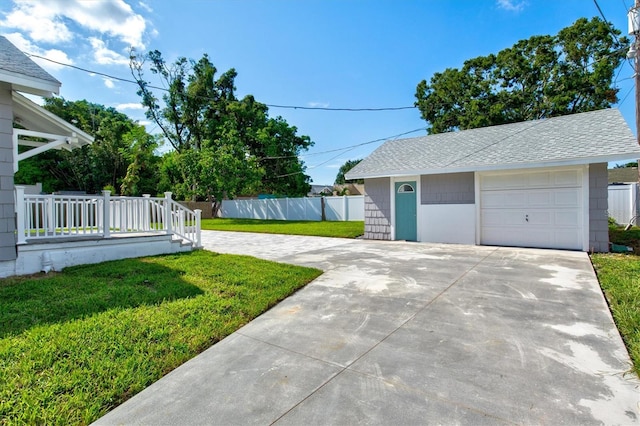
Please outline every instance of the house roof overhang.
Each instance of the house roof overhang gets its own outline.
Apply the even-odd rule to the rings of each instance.
[[[0,81],[10,83],[13,90],[40,96],[45,97],[49,97],[54,94],[58,94],[61,84],[56,81],[43,79],[9,71],[0,69]]]
[[[20,94],[14,91],[12,95],[14,121],[26,129],[13,128],[14,171],[18,171],[18,162],[22,160],[52,149],[62,149],[71,150],[94,142],[93,137]],[[23,153],[18,153],[18,145],[33,147]],[[39,138],[48,142],[34,140],[33,138]]]
[[[444,174],[470,172],[481,172],[502,171],[551,167],[563,167],[584,165],[598,163],[604,163],[631,160],[636,160],[639,155],[638,151],[628,154],[608,155],[569,159],[558,161],[517,163],[509,164],[492,165],[488,166],[484,165],[453,168],[440,168],[405,170],[386,170],[373,173],[346,173],[345,178],[349,180],[356,179],[366,179],[390,177],[415,176],[423,175]]]

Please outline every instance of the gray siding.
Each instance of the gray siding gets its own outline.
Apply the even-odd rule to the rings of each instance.
[[[364,238],[368,239],[387,240],[391,240],[391,211],[390,188],[390,178],[377,178],[373,179],[365,179],[365,231]]]
[[[474,179],[474,172],[466,172],[464,173],[436,174],[432,175],[421,175],[421,204],[425,205],[440,204],[474,204],[475,200]]]
[[[609,252],[608,222],[608,178],[607,163],[598,163],[589,165],[589,250],[597,252]]]
[[[10,85],[4,83],[0,83],[0,261],[16,260],[15,231],[15,217],[13,169],[12,127],[13,119],[13,113],[11,91]]]

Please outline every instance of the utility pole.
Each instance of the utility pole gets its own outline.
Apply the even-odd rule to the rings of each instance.
[[[633,33],[634,39],[632,42],[632,46],[631,51],[635,51],[634,60],[635,88],[635,99],[636,125],[637,139],[640,145],[640,53],[640,0],[635,0],[635,4],[629,13],[629,34]]]
[[[637,140],[640,145],[640,53],[640,0],[635,0],[634,5],[628,12],[628,34],[634,37],[627,55],[627,57],[634,60],[634,72],[635,94],[635,107],[636,129]],[[640,184],[640,166],[638,169],[638,181]]]

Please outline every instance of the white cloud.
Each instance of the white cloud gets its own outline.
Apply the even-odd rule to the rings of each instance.
[[[74,37],[65,20],[72,20],[78,25],[86,29],[115,37],[130,46],[144,48],[143,38],[147,25],[146,20],[140,15],[134,12],[130,6],[123,0],[98,1],[70,0],[14,0],[14,9],[7,14],[5,21],[0,21],[0,25],[25,31],[32,40],[53,43],[68,42]]]
[[[325,168],[332,169],[339,169],[341,166],[341,164],[328,164],[330,165],[326,165]]]
[[[140,110],[144,109],[143,105],[139,103],[123,103],[115,106],[115,109],[120,111],[129,110]]]
[[[330,104],[331,103],[325,102],[315,102],[311,101],[313,102],[308,102],[308,106],[314,108],[328,108]]]
[[[94,37],[90,37],[89,41],[91,45],[94,50],[94,59],[98,64],[109,65],[129,65],[129,59],[122,55],[108,48],[107,47],[104,41]]]
[[[527,4],[526,0],[496,0],[498,7],[505,10],[516,12],[522,11]]]
[[[4,34],[6,38],[19,49],[25,53],[38,55],[56,62],[54,62],[34,57],[30,58],[39,65],[47,70],[58,70],[63,68],[65,66],[59,64],[73,64],[73,61],[69,58],[65,52],[57,49],[43,49],[35,45],[19,33]]]
[[[112,79],[105,77],[103,77],[103,79],[104,83],[107,88],[112,89],[115,87],[114,81]]]
[[[73,38],[73,34],[69,30],[65,24],[59,20],[52,19],[50,11],[45,3],[39,3],[35,2],[31,4],[24,2],[16,2],[14,9],[5,15],[7,19],[0,21],[0,25],[10,28],[14,28],[25,31],[29,34],[30,38],[36,41],[42,41],[52,43],[68,42]]]
[[[153,11],[153,10],[147,3],[140,1],[139,0],[138,4],[140,7],[149,13],[152,13]]]

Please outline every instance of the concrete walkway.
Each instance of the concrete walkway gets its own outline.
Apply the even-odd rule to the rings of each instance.
[[[545,250],[387,242],[202,231],[205,248],[219,252],[236,253],[324,269],[325,274],[254,321],[174,371],[99,420],[97,424],[273,424],[284,425],[407,424],[639,424],[640,380],[629,371],[630,360],[611,318],[586,253]]]

